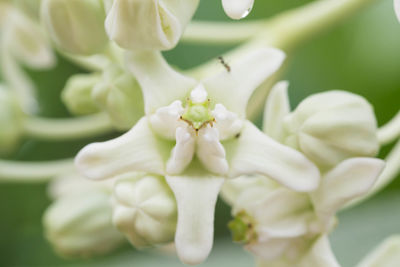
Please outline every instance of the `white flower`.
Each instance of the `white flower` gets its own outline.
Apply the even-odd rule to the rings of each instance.
[[[348,158],[355,157],[371,157],[375,156],[379,149],[379,145],[377,137],[377,125],[372,106],[363,98],[359,96],[348,92],[335,90],[316,94],[308,97],[301,102],[294,111],[290,113],[289,102],[287,95],[287,88],[288,84],[284,82],[277,85],[272,91],[266,109],[264,127],[266,133],[277,140],[297,149],[318,165],[318,167],[326,170],[335,166],[340,162]]]
[[[250,177],[246,176],[235,180],[226,182],[222,190],[225,200],[233,206],[233,213],[235,219],[230,225],[235,240],[245,242],[245,248],[257,256],[262,262],[259,266],[338,266],[329,248],[329,243],[322,246],[316,245],[320,242],[327,243],[327,236],[336,224],[336,213],[349,202],[367,193],[374,184],[384,167],[384,163],[381,159],[356,157],[345,159],[330,169],[322,173],[321,182],[317,189],[309,193],[296,192],[268,180],[264,177]],[[284,119],[290,111],[287,95],[287,83],[279,83],[271,92],[266,104],[264,130],[280,142],[285,142]],[[311,110],[300,118],[306,119],[314,112],[315,102],[305,101],[301,104],[303,110]],[[332,109],[327,115],[326,121],[340,116],[343,111],[339,109]],[[357,131],[349,131],[347,137],[350,141],[359,136]],[[341,128],[342,124],[338,122],[329,129],[337,133],[335,126]],[[330,150],[321,150],[321,157],[326,157],[325,153],[329,154]],[[359,107],[358,102],[352,102],[355,109]],[[342,101],[346,110],[349,111],[346,105],[346,101]],[[325,119],[321,116],[317,121],[321,122]],[[310,107],[304,106],[306,102],[311,103]],[[320,255],[313,253],[315,248]],[[328,105],[326,100],[320,104]],[[327,95],[334,97],[329,91]],[[335,99],[331,99],[334,104]]]
[[[384,163],[381,159],[365,158],[353,158],[344,161],[322,176],[320,186],[316,191],[309,193],[300,193],[283,187],[275,183],[266,181],[266,177],[244,177],[226,182],[222,191],[225,198],[233,207],[233,214],[236,218],[230,225],[235,240],[245,242],[245,248],[264,261],[279,261],[296,262],[307,253],[310,245],[317,239],[329,234],[336,223],[336,212],[352,200],[367,193],[373,185],[384,167]],[[327,265],[315,265],[319,266],[329,266]],[[289,262],[287,266],[292,266]]]
[[[199,0],[176,0],[172,1],[164,0],[114,0],[111,10],[108,13],[105,25],[110,39],[114,41],[123,48],[131,50],[141,49],[152,50],[166,50],[175,47],[179,40],[186,26],[189,22],[198,6]]]
[[[104,24],[106,15],[102,0],[43,0],[41,4],[41,18],[48,31],[49,35],[58,47],[62,50],[69,53],[85,55],[89,55],[103,51],[108,43],[108,39],[105,31]]]
[[[88,145],[76,156],[76,165],[85,176],[94,179],[103,179],[129,172],[145,172],[164,176],[175,195],[178,207],[178,219],[175,239],[178,255],[184,263],[197,264],[206,258],[212,248],[214,211],[217,196],[225,178],[257,173],[263,174],[297,191],[310,191],[317,187],[319,179],[319,171],[312,163],[298,152],[280,144],[265,135],[249,122],[245,120],[245,111],[248,100],[254,90],[279,68],[284,58],[283,52],[273,49],[261,49],[248,53],[245,57],[232,61],[230,73],[221,67],[221,72],[200,82],[182,75],[171,68],[163,59],[159,53],[150,52],[130,53],[127,65],[140,84],[144,94],[146,116],[139,121],[129,132],[118,138],[107,142]]]
[[[238,20],[239,19],[245,18],[250,12],[253,7],[254,3],[254,0],[222,0],[222,4],[225,12],[230,18]]]

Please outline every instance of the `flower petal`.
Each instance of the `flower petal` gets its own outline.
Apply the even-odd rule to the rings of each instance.
[[[224,179],[220,177],[210,176],[207,177],[198,175],[199,176],[166,176],[167,181],[175,195],[178,207],[178,222],[175,240],[178,255],[182,262],[193,265],[198,264],[206,259],[211,250],[213,241],[214,214],[215,206],[218,194],[223,183]]]
[[[221,104],[216,104],[214,110],[212,111],[214,118],[215,116],[216,122],[215,126],[218,130],[220,135],[220,139],[223,140],[230,138],[234,136],[238,133],[239,133],[243,126],[243,120],[239,118],[237,114],[234,113],[229,111]]]
[[[246,56],[230,63],[231,68],[229,72],[224,69],[222,72],[213,77],[206,79],[203,83],[209,94],[210,99],[216,103],[221,103],[229,110],[236,113],[241,117],[244,118],[248,101],[254,90],[279,69],[285,58],[285,54],[280,50],[272,48],[264,48],[249,52]]]
[[[327,222],[337,211],[349,201],[368,192],[375,182],[382,171],[385,164],[383,160],[372,158],[353,158],[344,161],[325,175],[321,180],[321,184],[317,191],[312,194],[312,198],[317,214]]]
[[[391,267],[398,266],[400,259],[400,235],[395,235],[386,239],[377,247],[370,253],[368,254],[366,258],[362,260],[363,261],[356,266],[358,267],[378,267],[376,266],[385,267]]]
[[[185,168],[189,165],[193,158],[195,150],[195,138],[192,131],[187,127],[178,127],[176,130],[176,144],[171,153],[171,156],[167,163],[167,173],[172,174],[179,174],[184,171]]]
[[[243,18],[247,16],[250,12],[254,4],[254,0],[222,0],[222,4],[225,12],[230,18],[238,20]]]
[[[283,188],[279,188],[273,189],[268,186],[261,185],[245,190],[237,199],[234,206],[234,213],[238,213],[244,209],[257,223],[258,242],[264,242],[273,238],[291,238],[298,237],[307,233],[308,229],[308,225],[312,218],[313,213],[310,201],[308,195]]]
[[[400,21],[400,0],[394,0],[394,7],[396,15],[398,20]]]
[[[145,104],[145,110],[146,114],[151,114],[161,107],[170,105],[174,100],[183,100],[196,85],[197,81],[181,74],[171,68],[159,52],[149,51],[142,51],[138,52],[131,52],[127,54],[127,69],[135,76],[142,88]]]
[[[287,92],[289,84],[287,81],[283,81],[276,84],[272,89],[268,97],[265,108],[264,112],[263,131],[269,136],[281,143],[284,141],[284,126],[283,128],[284,117],[290,113],[290,105]]]
[[[98,180],[108,178],[128,172],[141,171],[158,174],[164,174],[164,161],[159,151],[157,138],[149,127],[148,119],[142,118],[129,132],[115,139],[106,142],[98,143],[93,143],[83,148],[76,157],[75,164],[78,169],[81,173],[89,178]]]
[[[198,6],[199,0],[184,0],[174,1],[152,0],[115,0],[108,14],[105,24],[106,29],[110,39],[114,41],[123,48],[133,50],[145,49],[152,50],[165,50],[173,48],[178,42],[186,25],[190,20]]]
[[[247,121],[238,140],[233,141],[224,145],[228,153],[228,160],[231,167],[230,176],[235,177],[246,174],[259,174],[264,175],[296,191],[306,192],[314,190],[318,186],[320,177],[319,170],[315,165],[299,152],[286,146],[280,144],[264,134],[251,123]]]
[[[251,243],[245,246],[245,249],[253,254],[260,260],[264,261],[268,261],[275,260],[282,257],[286,250],[288,250],[291,245],[292,239],[283,238],[281,239],[274,239],[267,242],[257,242]],[[275,267],[276,266],[269,262],[264,266],[271,266]],[[277,265],[276,267],[281,266],[292,266],[289,264],[285,265]],[[259,264],[260,267],[265,265]]]
[[[308,253],[299,263],[298,267],[309,267],[311,266],[316,267],[340,267],[333,253],[327,236],[323,235],[315,242]]]
[[[185,126],[185,122],[181,121],[180,117],[184,111],[181,100],[177,100],[168,106],[162,107],[156,110],[155,114],[150,116],[150,122],[153,130],[154,130],[160,135],[166,138],[171,140],[175,140],[176,130],[179,127]]]
[[[213,173],[223,175],[227,173],[229,168],[226,158],[225,150],[219,140],[219,134],[216,128],[207,127],[207,128],[201,130],[198,137],[196,154],[201,162],[207,170]]]

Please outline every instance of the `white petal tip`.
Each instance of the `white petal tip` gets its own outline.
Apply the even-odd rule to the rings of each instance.
[[[191,97],[192,102],[197,103],[203,103],[207,100],[208,94],[203,85],[199,84],[196,88],[192,90],[190,94],[190,99]]]
[[[183,245],[182,243],[182,247],[178,248],[178,255],[180,260],[184,263],[190,265],[196,265],[200,264],[205,260],[206,260],[212,248],[207,246],[209,245],[203,246],[200,244],[187,244]]]

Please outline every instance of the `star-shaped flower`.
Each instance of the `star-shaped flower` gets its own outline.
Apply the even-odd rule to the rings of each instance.
[[[107,142],[91,144],[84,148],[76,158],[76,165],[85,176],[94,179],[103,179],[130,172],[145,172],[164,176],[175,195],[178,208],[178,219],[175,239],[178,255],[184,263],[198,264],[206,258],[212,248],[214,212],[216,200],[221,187],[226,178],[233,178],[245,174],[263,174],[296,191],[311,191],[319,185],[319,171],[309,160],[300,153],[277,142],[265,135],[250,122],[245,119],[245,112],[248,100],[255,89],[279,68],[285,56],[280,50],[265,48],[252,51],[237,59],[231,58],[231,72],[220,66],[220,72],[201,81],[185,76],[174,70],[167,64],[159,53],[151,52],[131,52],[127,58],[127,66],[142,87],[146,115],[130,131],[118,138]]]

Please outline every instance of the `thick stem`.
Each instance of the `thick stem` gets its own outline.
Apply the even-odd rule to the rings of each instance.
[[[24,127],[25,135],[32,138],[48,140],[59,140],[76,139],[90,137],[112,131],[113,127],[107,114],[101,113],[100,114],[64,119],[49,119],[34,117],[29,117],[24,120]]]
[[[192,42],[224,45],[229,44],[234,44],[257,38],[262,35],[269,45],[284,49],[291,49],[320,33],[342,22],[347,18],[358,12],[362,8],[367,6],[377,0],[319,0],[298,8],[285,12],[267,20],[249,21],[244,21],[232,23],[220,22],[191,22],[182,37],[182,41],[192,43]]]
[[[201,44],[224,45],[234,44],[243,42],[248,40],[259,34],[265,27],[265,21],[237,22],[218,22],[194,21],[189,24],[182,37],[182,42],[191,43]]]
[[[297,47],[301,44],[318,34],[319,34],[343,22],[349,17],[355,14],[365,7],[377,0],[322,0],[320,1],[316,1],[304,6],[284,13],[275,17],[268,21],[265,31],[265,39],[269,45],[285,50],[290,50]]]
[[[381,145],[385,145],[390,143],[400,137],[400,111],[399,111],[396,116],[391,119],[388,123],[381,127],[378,131],[378,138],[379,142]]]
[[[54,177],[74,170],[74,165],[72,159],[68,159],[66,160],[60,160],[48,162],[16,162],[12,161],[0,160],[0,183],[5,182],[19,183],[34,182],[45,182]]]

